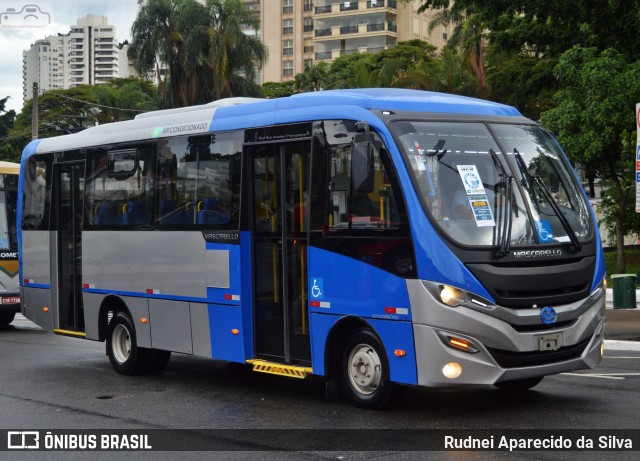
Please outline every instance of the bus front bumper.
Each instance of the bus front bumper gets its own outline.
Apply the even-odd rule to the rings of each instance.
[[[416,352],[418,385],[433,387],[464,385],[492,385],[500,382],[531,378],[593,368],[602,360],[605,320],[605,298],[604,293],[573,304],[558,307],[565,317],[575,314],[574,320],[564,327],[524,331],[519,331],[498,315],[486,314],[462,307],[450,308],[435,300],[428,292],[414,285],[411,296],[413,307],[415,301],[431,304],[422,316],[414,311],[413,329]],[[453,368],[458,369],[459,373],[448,373]]]

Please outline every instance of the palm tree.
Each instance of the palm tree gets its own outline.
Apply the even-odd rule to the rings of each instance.
[[[141,7],[132,27],[132,40],[128,56],[134,58],[135,66],[141,75],[149,75],[156,74],[161,92],[165,98],[170,100],[170,107],[181,107],[189,104],[184,91],[186,77],[183,66],[183,34],[177,25],[182,10],[195,0],[150,0]],[[168,74],[164,79],[161,74],[161,66],[166,66]]]
[[[454,30],[450,38],[447,46],[458,49],[464,61],[468,63],[473,70],[480,91],[486,90],[485,35],[486,28],[480,17],[475,11],[473,7],[468,7],[463,11],[456,7],[454,2],[451,8],[445,8],[434,15],[434,17],[429,25],[429,32],[432,32],[437,26],[455,24]]]
[[[206,5],[207,23],[202,27],[197,28],[198,39],[194,34],[193,41],[202,41],[204,36],[208,42],[208,46],[204,63],[208,69],[209,86],[214,99],[236,95],[260,95],[260,88],[255,82],[257,71],[262,68],[267,58],[268,52],[266,47],[256,35],[245,34],[245,30],[252,30],[257,31],[259,27],[259,19],[239,0],[207,0]]]
[[[303,72],[296,75],[295,78],[295,88],[300,92],[304,92],[319,91],[332,88],[334,80],[330,71],[330,67],[326,62],[322,61],[306,67]]]

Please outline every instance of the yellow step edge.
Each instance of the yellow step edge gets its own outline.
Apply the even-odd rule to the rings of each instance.
[[[307,375],[312,373],[312,368],[288,365],[257,359],[247,360],[246,362],[253,365],[253,371],[284,376],[300,379],[304,379]]]
[[[56,334],[66,336],[79,337],[86,338],[86,333],[84,332],[80,332],[67,330],[59,329],[55,329],[52,331]]]

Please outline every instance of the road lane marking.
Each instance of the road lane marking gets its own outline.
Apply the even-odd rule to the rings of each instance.
[[[565,373],[560,373],[564,375],[586,377],[590,377],[608,379],[613,379],[624,380],[628,376],[640,376],[640,373],[623,373],[625,372],[617,373],[572,373],[569,372]]]

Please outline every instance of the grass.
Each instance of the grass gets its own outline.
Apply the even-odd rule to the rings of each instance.
[[[640,247],[634,246],[625,247],[625,274],[640,274]],[[606,276],[608,287],[612,288],[613,286],[610,278],[612,274],[618,273],[616,266],[616,258],[617,252],[613,249],[609,249],[604,252],[605,262]],[[638,279],[636,283],[638,286]]]

